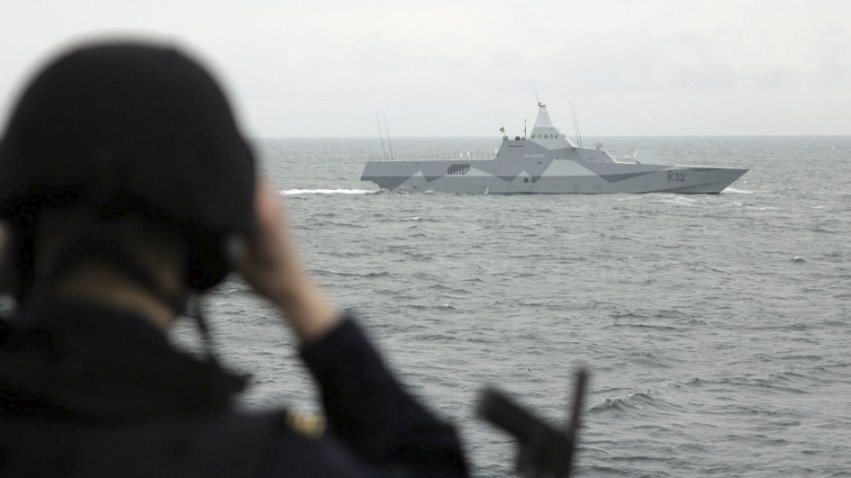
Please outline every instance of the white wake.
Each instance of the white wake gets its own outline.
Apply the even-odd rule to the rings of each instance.
[[[377,190],[353,189],[288,189],[279,191],[281,195],[287,196],[294,195],[326,194],[358,195],[363,195],[374,194],[378,192]]]
[[[746,194],[753,194],[753,191],[742,190],[730,187],[728,187],[723,190],[724,193]]]

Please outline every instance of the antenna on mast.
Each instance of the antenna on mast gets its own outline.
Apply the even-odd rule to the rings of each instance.
[[[576,114],[574,102],[571,100],[569,103],[575,130],[577,141],[578,146],[582,148],[582,141],[577,114]]]
[[[387,141],[390,152],[391,160],[394,159],[393,154],[392,147],[389,130],[387,127],[386,118],[383,114],[382,118],[384,122],[384,129],[387,136]]]
[[[380,138],[381,138],[382,152],[382,159],[385,159],[386,155],[386,153],[383,136],[381,128],[381,126],[378,115],[376,113],[376,121],[378,126]]]

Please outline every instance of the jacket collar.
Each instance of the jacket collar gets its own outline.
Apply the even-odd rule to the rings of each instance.
[[[121,421],[163,415],[212,412],[228,408],[235,395],[244,389],[246,380],[222,369],[216,361],[198,359],[174,348],[165,333],[137,315],[90,302],[55,294],[34,294],[12,320],[5,333],[0,333],[0,390],[0,401],[15,402],[12,406],[0,403],[0,415],[59,415],[89,421]]]

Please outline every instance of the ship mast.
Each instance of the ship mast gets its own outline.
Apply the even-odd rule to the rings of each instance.
[[[575,108],[574,102],[571,100],[569,103],[571,111],[573,121],[578,145],[580,148],[583,146],[582,143],[581,132],[580,131],[578,119]]]

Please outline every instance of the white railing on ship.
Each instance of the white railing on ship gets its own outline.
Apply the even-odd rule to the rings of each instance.
[[[496,158],[496,153],[491,152],[473,151],[472,152],[448,153],[424,153],[394,154],[392,160],[416,161],[433,160],[466,161],[485,160],[492,160]],[[377,155],[369,155],[369,161],[391,160],[390,154],[384,155],[379,154]]]

